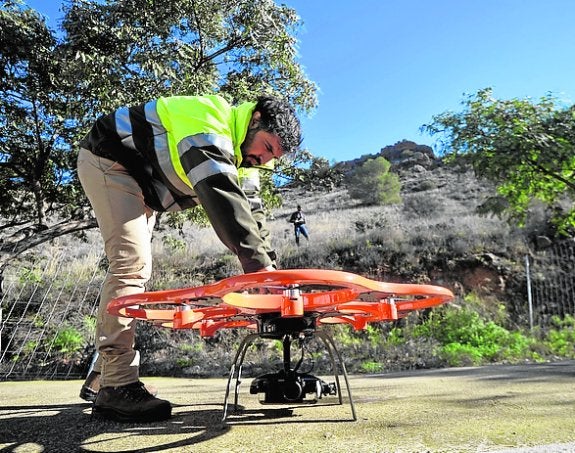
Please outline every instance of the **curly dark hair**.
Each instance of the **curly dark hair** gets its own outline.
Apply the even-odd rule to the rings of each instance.
[[[257,101],[254,111],[259,111],[261,115],[259,129],[275,134],[279,137],[284,154],[290,154],[296,151],[300,146],[302,142],[302,135],[300,122],[296,115],[295,111],[287,101],[270,96],[260,96]]]

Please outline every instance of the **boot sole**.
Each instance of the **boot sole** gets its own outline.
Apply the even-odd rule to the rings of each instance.
[[[169,406],[165,408],[157,409],[153,411],[136,414],[130,414],[121,412],[115,409],[98,407],[94,406],[92,410],[92,414],[95,418],[109,420],[120,422],[154,422],[168,420],[171,416],[171,407]]]

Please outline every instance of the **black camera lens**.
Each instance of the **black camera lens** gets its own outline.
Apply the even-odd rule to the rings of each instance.
[[[302,385],[297,381],[285,381],[284,386],[283,392],[284,398],[288,401],[296,401],[300,399],[304,396],[303,391]]]

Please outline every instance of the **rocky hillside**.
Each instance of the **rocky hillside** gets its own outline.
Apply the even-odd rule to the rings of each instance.
[[[285,214],[297,204],[303,204],[311,214],[311,222],[319,222],[318,213],[335,210],[341,218],[354,219],[356,232],[365,235],[363,241],[371,244],[379,240],[381,244],[378,257],[370,261],[370,266],[361,268],[367,254],[374,254],[373,247],[358,253],[356,263],[349,260],[337,263],[357,272],[374,274],[378,272],[373,265],[378,258],[381,262],[380,275],[373,276],[398,281],[431,282],[448,286],[460,295],[476,292],[509,303],[511,313],[515,310],[514,301],[519,301],[523,308],[526,295],[524,259],[544,237],[547,227],[543,210],[535,209],[526,228],[514,227],[498,217],[479,215],[478,210],[488,198],[495,194],[493,186],[476,178],[471,170],[445,165],[429,146],[404,141],[383,148],[379,153],[336,164],[336,168],[347,171],[369,159],[382,156],[392,164],[392,171],[400,175],[403,204],[397,206],[366,208],[347,198],[344,186],[336,197],[333,192],[321,194],[295,190],[284,194],[286,201]]]

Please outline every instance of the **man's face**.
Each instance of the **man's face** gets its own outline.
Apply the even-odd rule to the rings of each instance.
[[[281,157],[283,153],[279,137],[275,134],[254,128],[248,130],[246,137],[240,148],[241,149],[245,165],[248,166],[262,165],[268,162],[272,159]]]
[[[261,115],[259,111],[255,111],[251,118],[245,140],[240,147],[243,158],[243,165],[248,167],[265,164],[274,158],[280,158],[283,154],[283,150],[280,144],[280,140],[278,136],[272,133],[263,130],[259,128]]]

